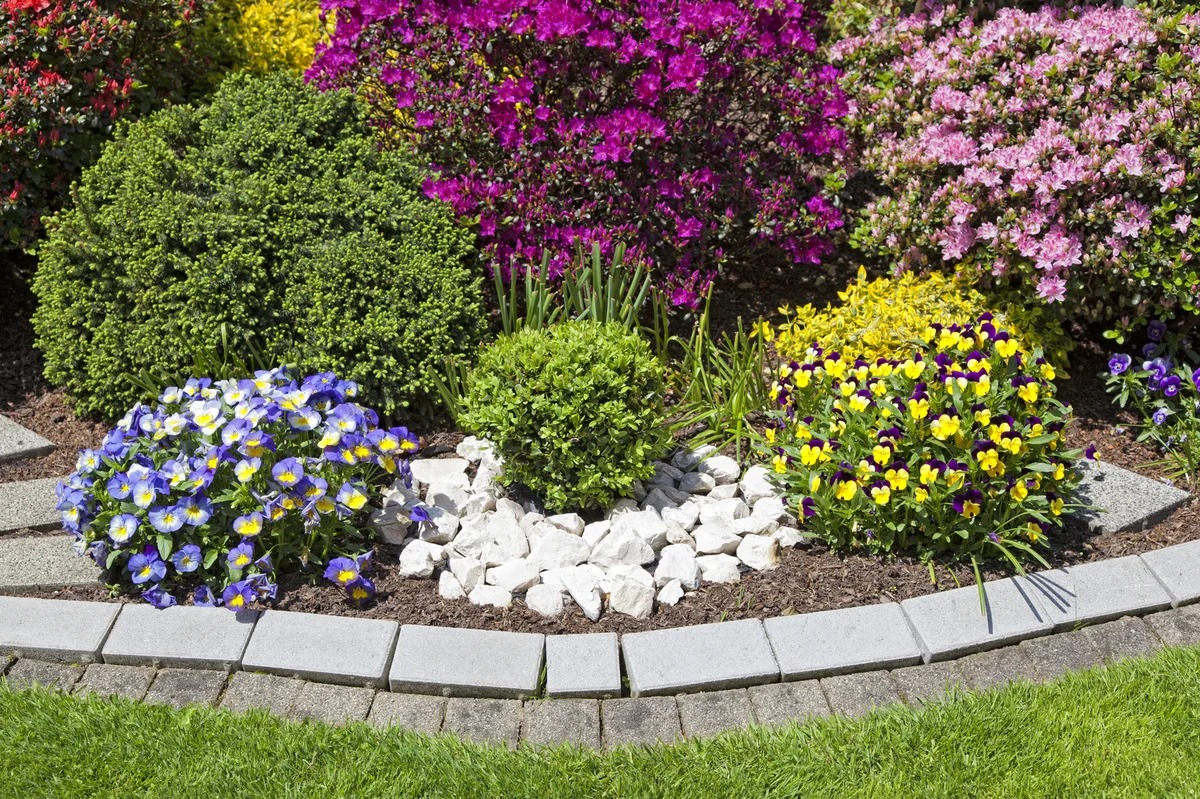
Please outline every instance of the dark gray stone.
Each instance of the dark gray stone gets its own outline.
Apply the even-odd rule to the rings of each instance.
[[[761,621],[752,619],[626,634],[621,637],[621,646],[632,697],[663,695],[742,687],[780,681],[780,673]]]
[[[289,712],[290,717],[298,719],[310,719],[333,725],[340,725],[351,722],[365,720],[371,707],[375,691],[371,688],[309,682],[305,682]]]
[[[262,614],[255,625],[242,659],[243,668],[337,684],[363,686],[383,686],[399,626],[393,621],[269,610]]]
[[[601,744],[599,702],[593,699],[551,699],[547,700],[526,700],[524,707],[524,715],[521,738],[524,742],[533,745],[556,745],[567,744],[597,750]]]
[[[749,696],[746,689],[731,690],[681,695],[676,697],[683,734],[688,738],[710,737],[729,730],[743,729],[756,722]]]
[[[1163,520],[1190,498],[1189,493],[1157,480],[1151,479],[1106,462],[1097,461],[1082,463],[1084,479],[1079,488],[1079,501],[1084,504],[1095,506],[1097,510],[1077,511],[1074,515],[1093,531],[1106,535],[1123,532],[1143,530]]]
[[[901,606],[916,632],[927,662],[943,660],[1008,644],[1049,632],[1053,626],[1050,617],[1039,601],[1040,593],[1025,577],[1014,577],[985,583],[985,602],[982,610],[977,586],[965,587],[908,599]]]
[[[145,702],[163,704],[178,708],[194,705],[201,706],[215,706],[225,685],[227,676],[224,672],[196,669],[161,669],[157,674],[145,698]]]
[[[1011,646],[972,655],[963,658],[957,663],[969,687],[975,690],[982,691],[1021,680],[1032,681],[1035,677],[1033,664],[1021,647]]]
[[[522,713],[522,702],[518,700],[491,699],[452,698],[447,701],[443,730],[457,735],[465,739],[479,743],[504,745],[511,749],[516,747],[520,736]]]
[[[1175,607],[1200,600],[1200,541],[1193,541],[1141,554],[1141,558],[1167,590]]]
[[[792,722],[804,722],[812,718],[829,716],[832,712],[818,680],[805,681],[753,686],[748,689],[748,695],[758,724],[770,726],[779,726]]]
[[[889,672],[880,670],[868,672],[840,675],[825,678],[820,681],[833,713],[851,717],[864,715],[877,708],[885,707],[902,701]]]
[[[90,692],[102,696],[118,696],[140,701],[144,698],[155,676],[155,669],[148,667],[114,665],[94,663],[88,666],[81,680],[75,688],[76,693]]]
[[[623,745],[645,745],[675,742],[682,737],[679,715],[675,697],[642,697],[638,698],[610,699],[601,701],[601,718],[602,736],[605,747],[610,748]]]
[[[395,726],[416,732],[432,735],[440,731],[445,713],[447,698],[424,695],[390,693],[380,691],[375,694],[374,700],[367,720],[378,727],[385,728]]]
[[[97,584],[101,571],[90,558],[77,555],[72,548],[72,538],[64,535],[44,535],[28,537],[10,537],[0,539],[0,587],[43,588]]]
[[[411,625],[403,625],[389,675],[391,690],[399,692],[502,698],[526,698],[536,694],[539,686],[545,636],[537,634]]]
[[[1148,655],[1162,648],[1163,643],[1142,619],[1129,617],[1087,628],[1085,632],[1099,651],[1105,662],[1109,663],[1124,659]]]
[[[0,414],[0,462],[16,459],[35,458],[52,452],[55,448],[54,444],[37,433],[26,428],[5,416]]]
[[[223,608],[176,606],[161,610],[145,604],[128,604],[123,607],[102,649],[103,662],[118,664],[153,664],[165,667],[188,667],[217,669],[228,671],[238,668],[258,616],[258,611],[243,611],[235,614]]]
[[[920,663],[922,654],[898,603],[879,604],[765,619],[764,627],[785,680],[825,676],[853,671],[889,668]]]
[[[601,698],[618,697],[621,693],[621,680],[618,638],[616,633],[598,633],[594,634],[548,636],[545,643],[547,680],[546,695],[552,698]]]
[[[301,680],[274,675],[241,671],[234,674],[221,700],[221,708],[237,712],[260,708],[279,716],[285,716],[289,714],[299,696],[304,684]]]
[[[1069,672],[1083,670],[1103,663],[1102,655],[1083,630],[1076,630],[1028,640],[1020,643],[1018,649],[1023,650],[1033,666],[1031,674],[1036,681],[1042,682],[1059,678]]]
[[[956,661],[943,661],[934,663],[897,669],[891,672],[893,679],[906,702],[914,706],[940,701],[956,690],[965,690],[967,686]]]
[[[58,689],[69,692],[85,671],[83,666],[58,662],[52,662],[20,658],[7,671],[5,677],[10,687],[16,689],[28,688],[37,685]]]
[[[24,529],[47,529],[59,526],[62,522],[61,513],[55,509],[56,504],[55,489],[59,481],[56,477],[5,483],[0,483],[0,532],[5,532]]]
[[[1039,593],[1038,599],[1057,630],[1073,629],[1080,624],[1110,620],[1124,615],[1145,613],[1170,607],[1172,599],[1144,562],[1137,555],[1094,562],[1031,574],[1029,580]]]
[[[115,603],[110,603],[0,596],[0,650],[40,659],[68,662],[91,662],[95,660],[121,606]]]
[[[1200,604],[1150,615],[1143,619],[1151,630],[1168,646],[1188,646],[1200,644]]]

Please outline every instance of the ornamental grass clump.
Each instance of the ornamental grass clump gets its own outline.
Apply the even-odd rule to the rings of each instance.
[[[190,379],[181,387],[166,387],[155,406],[137,404],[106,437],[100,449],[82,451],[75,472],[58,486],[58,508],[80,554],[85,553],[107,572],[109,583],[132,588],[155,607],[169,607],[188,594],[196,606],[221,605],[235,611],[276,596],[275,574],[297,570],[318,572],[323,566],[356,602],[372,596],[375,588],[364,574],[370,556],[356,555],[371,541],[363,520],[371,504],[377,504],[381,480],[399,478],[412,485],[407,459],[418,450],[418,439],[404,427],[380,428],[376,412],[355,402],[360,386],[325,372],[294,381],[284,369],[272,369],[241,380]],[[344,560],[348,554],[355,565],[351,579]]]
[[[544,247],[554,252],[554,274],[567,266],[577,238],[586,248],[598,242],[608,257],[618,240],[629,244],[628,260],[654,264],[676,303],[696,307],[714,267],[770,250],[795,263],[814,263],[830,249],[827,234],[842,224],[828,189],[841,185],[835,162],[845,143],[837,122],[846,106],[835,72],[817,56],[818,9],[796,0],[724,0],[717,2],[542,0],[383,3],[372,0],[325,0],[322,7],[337,20],[331,42],[320,47],[308,77],[322,88],[353,86],[371,101],[373,121],[391,142],[413,148],[436,174],[424,186],[428,195],[449,202],[460,216],[476,224],[483,249],[505,274],[539,263]]]
[[[853,236],[858,245],[902,266],[941,265],[978,274],[982,279],[1017,286],[1031,302],[1069,303],[1072,313],[1115,323],[1117,334],[1200,308],[1200,273],[1193,256],[1200,246],[1200,227],[1192,220],[1200,201],[1200,15],[1169,15],[1145,9],[1103,5],[1070,11],[1049,6],[1033,13],[1008,8],[980,23],[951,7],[908,16],[832,46],[833,61],[845,70],[843,85],[855,96],[847,119],[861,150],[861,164],[884,184],[888,192],[868,206]]]
[[[813,348],[804,359],[782,367],[772,391],[780,407],[766,433],[775,474],[807,532],[840,550],[866,550],[875,554],[914,550],[927,560],[944,553],[977,561],[992,554],[1002,556],[1018,567],[1025,556],[1043,560],[1036,550],[1060,524],[1082,476],[1077,467],[1082,452],[1065,449],[1064,432],[1070,410],[1055,398],[1055,370],[1037,351],[1025,352],[1015,337],[996,326],[987,313],[973,325],[931,325],[924,336],[925,346],[902,358],[864,361]]]
[[[653,473],[651,462],[665,452],[670,438],[664,416],[662,366],[643,339],[616,322],[570,321],[545,329],[528,329],[502,337],[482,351],[478,363],[468,377],[460,423],[466,430],[492,441],[504,463],[504,479],[510,484],[521,484],[541,496],[549,510],[607,509],[619,498],[632,495],[634,482],[648,479]]]

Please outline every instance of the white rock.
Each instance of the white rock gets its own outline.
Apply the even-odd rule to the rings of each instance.
[[[495,510],[496,506],[496,497],[491,493],[486,492],[478,493],[472,491],[467,500],[460,510],[460,515],[465,516],[491,512]]]
[[[469,600],[475,605],[505,608],[511,607],[512,599],[511,593],[500,587],[480,583],[468,595]]]
[[[383,504],[385,507],[394,505],[399,506],[410,506],[420,502],[420,494],[415,490],[405,485],[403,479],[397,478],[383,493]]]
[[[659,486],[666,485],[674,488],[677,482],[682,476],[683,472],[670,464],[660,461],[655,461],[652,465],[654,469],[654,473],[648,482],[653,486]]]
[[[445,557],[444,547],[421,540],[413,540],[404,547],[400,554],[398,571],[401,577],[426,578],[432,576],[435,568]]]
[[[711,524],[703,524],[694,529],[693,536],[696,546],[696,552],[701,555],[709,555],[722,553],[731,554],[737,551],[741,539],[723,524],[713,523]]]
[[[461,528],[449,546],[459,555],[467,557],[476,557],[481,556],[486,546],[493,541],[489,527],[491,516],[480,514],[463,518],[461,522]]]
[[[695,540],[683,527],[671,521],[667,521],[667,539],[669,544],[686,544],[694,548],[695,546]]]
[[[468,436],[456,447],[456,452],[460,457],[465,459],[471,463],[477,463],[483,458],[484,454],[490,453],[494,453],[494,448],[491,442],[474,436]]]
[[[779,523],[773,519],[763,515],[756,516],[752,514],[745,518],[735,520],[730,527],[731,531],[740,536],[745,535],[769,535],[779,528]]]
[[[756,464],[749,467],[745,472],[739,484],[742,497],[748,506],[752,506],[761,499],[778,496],[779,492],[770,479],[770,471],[761,465]]]
[[[520,558],[491,568],[487,570],[485,580],[487,584],[495,585],[512,593],[520,593],[539,583],[539,571],[535,564],[524,558]]]
[[[648,618],[652,612],[655,593],[654,588],[632,580],[624,580],[609,595],[608,600],[609,610],[641,619]]]
[[[693,530],[699,518],[699,505],[691,500],[675,508],[667,508],[660,513],[665,522],[677,524],[686,531]]]
[[[699,463],[696,470],[713,477],[717,485],[724,485],[737,482],[741,474],[741,470],[736,460],[728,456],[714,455]]]
[[[587,560],[594,565],[606,570],[617,564],[637,566],[653,562],[655,555],[653,548],[631,530],[624,530],[619,532],[614,531],[601,540],[591,552]]]
[[[684,472],[693,471],[706,458],[716,452],[716,448],[711,445],[704,445],[693,450],[680,450],[675,453],[672,459],[672,465]]]
[[[449,571],[442,571],[439,578],[439,595],[442,599],[451,600],[465,598],[466,593],[457,578]]]
[[[531,552],[538,542],[548,535],[553,534],[565,534],[562,530],[546,521],[536,523],[531,529],[525,530]],[[576,541],[583,541],[580,537]]]
[[[496,513],[490,517],[488,525],[488,532],[494,545],[502,552],[503,556],[499,562],[503,562],[526,556],[529,552],[528,540],[518,521],[508,514]]]
[[[547,518],[548,522],[566,532],[576,536],[582,536],[584,530],[586,525],[583,519],[579,514],[572,513],[554,515]]]
[[[522,529],[527,534],[538,524],[546,520],[543,514],[535,512],[529,512],[519,518],[519,522]]]
[[[606,576],[601,582],[602,590],[608,591],[619,582],[625,580],[633,580],[653,588],[655,584],[653,576],[642,567],[623,564],[616,564],[606,570]]]
[[[454,540],[459,530],[460,520],[458,516],[448,512],[441,508],[431,506],[426,508],[429,517],[428,521],[421,523],[418,529],[418,535],[424,541],[435,544],[447,544]]]
[[[661,587],[672,581],[677,581],[687,588],[694,589],[698,587],[701,579],[701,572],[697,562],[695,551],[687,545],[680,544],[666,546],[660,553],[658,564],[654,572],[655,584]]]
[[[400,512],[399,506],[392,505],[375,511],[369,516],[369,524],[374,528],[385,543],[396,545],[402,544],[407,535],[411,523],[406,514]]]
[[[471,483],[471,493],[489,495],[499,499],[504,495],[504,488],[499,478],[502,476],[502,472],[498,467],[482,464],[477,469],[475,476]]]
[[[467,460],[460,458],[424,458],[410,461],[410,465],[413,478],[418,484],[424,485],[459,482],[466,478],[466,471],[469,465]]]
[[[746,535],[741,540],[736,552],[736,557],[749,567],[757,571],[771,570],[778,566],[780,559],[779,543],[769,535]]]
[[[750,513],[748,506],[740,499],[732,498],[701,505],[699,515],[699,521],[702,525],[707,524],[722,524],[728,527],[736,520],[748,517]]]
[[[779,527],[772,535],[779,544],[781,548],[785,549],[808,544],[810,539],[802,535],[800,530],[793,527]]]
[[[702,578],[705,582],[735,583],[740,581],[740,573],[738,567],[740,561],[735,556],[726,554],[697,556],[696,560],[701,572]]]
[[[611,529],[611,520],[601,520],[586,525],[582,534],[582,539],[590,546],[594,548],[604,537],[608,535]]]
[[[790,515],[788,512],[785,501],[782,497],[775,496],[773,497],[765,497],[752,504],[751,516],[761,516],[766,517],[778,522],[783,523],[790,520]]]
[[[602,571],[599,578],[595,575],[598,569],[591,570],[586,566],[579,566],[562,575],[562,584],[568,593],[589,620],[595,621],[599,619],[602,605],[599,584],[603,576]]]
[[[614,519],[611,534],[619,534],[627,531],[632,532],[648,544],[653,550],[657,551],[667,544],[665,523],[656,511],[650,510],[622,514]]]
[[[592,550],[580,537],[551,526],[551,530],[540,537],[533,546],[529,559],[538,570],[545,570],[575,566],[588,560]]]
[[[525,596],[525,603],[527,607],[543,616],[551,617],[561,615],[563,611],[562,589],[544,584],[538,584],[528,589]]]
[[[710,475],[697,472],[688,472],[681,477],[678,484],[678,489],[689,494],[709,494],[716,486],[716,482],[714,477]]]
[[[543,571],[540,576],[542,583],[553,587],[561,592],[566,590],[562,581],[564,576],[573,570],[576,567],[568,567],[566,568],[554,569]]]
[[[724,500],[737,497],[739,493],[739,486],[735,483],[729,483],[724,485],[718,484],[706,497],[713,500]],[[701,499],[703,495],[694,495],[694,499]]]
[[[440,508],[450,514],[459,516],[466,515],[463,510],[469,499],[468,485],[453,483],[436,483],[430,485],[426,492],[426,501],[429,506]]]
[[[461,557],[457,558],[451,557],[449,561],[449,569],[464,591],[469,592],[484,579],[485,568],[481,560],[474,558]]]
[[[664,604],[672,606],[676,605],[683,597],[684,591],[680,581],[676,580],[672,580],[662,587],[658,593],[657,600],[660,604]]]
[[[519,521],[525,514],[524,508],[518,503],[506,497],[497,499],[497,505],[496,509],[497,513],[506,513]]]
[[[619,516],[627,513],[636,512],[640,510],[638,503],[641,500],[635,501],[634,499],[622,498],[615,503],[612,509],[610,509],[606,515],[606,519],[615,519]],[[643,500],[646,495],[643,494]]]

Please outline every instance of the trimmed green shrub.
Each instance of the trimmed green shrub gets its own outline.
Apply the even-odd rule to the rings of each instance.
[[[481,292],[473,264],[472,241],[443,205],[419,196],[420,174],[398,155],[377,151],[355,98],[343,93],[317,94],[296,77],[280,74],[264,78],[236,75],[225,82],[210,106],[170,108],[122,129],[76,188],[73,205],[50,220],[33,289],[41,302],[33,320],[48,379],[67,388],[77,410],[117,417],[139,396],[127,374],[186,375],[197,353],[219,347],[226,329],[257,347],[261,357],[313,371],[334,371],[363,385],[363,401],[390,415],[402,407],[418,413],[432,409],[432,369],[448,356],[469,351],[480,334]]]
[[[618,324],[574,320],[545,330],[527,329],[497,340],[481,352],[479,363],[469,376],[461,423],[467,430],[492,440],[504,462],[505,481],[522,484],[543,498],[549,510],[609,508],[617,498],[631,494],[633,482],[646,479],[654,472],[650,462],[665,452],[669,439],[663,411],[663,379],[661,366],[645,341]]]

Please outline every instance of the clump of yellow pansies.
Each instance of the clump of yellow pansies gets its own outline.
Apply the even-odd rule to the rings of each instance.
[[[922,332],[918,347],[900,357],[863,360],[811,345],[800,358],[782,367],[770,393],[778,406],[764,432],[768,459],[808,533],[839,549],[914,550],[927,559],[942,552],[976,558],[999,553],[1017,565],[1025,554],[1041,560],[1035,549],[1061,522],[1079,484],[1078,462],[1085,452],[1065,450],[1063,433],[1071,411],[1055,398],[1056,369],[1037,350],[1030,352],[1008,331],[998,328],[992,315],[985,312],[970,325],[930,325]]]

